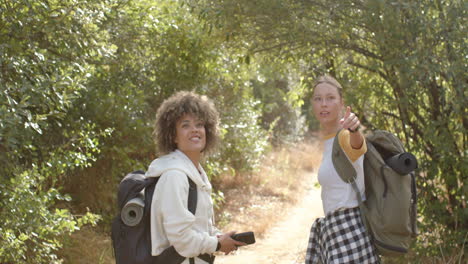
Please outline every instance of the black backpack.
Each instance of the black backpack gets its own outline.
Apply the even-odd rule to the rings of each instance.
[[[111,234],[116,264],[178,264],[184,261],[186,258],[177,253],[173,246],[165,250],[158,256],[151,256],[150,214],[152,199],[155,187],[160,177],[152,177],[146,178],[143,171],[136,171],[126,175],[119,185],[118,192],[118,214],[113,220]],[[129,216],[132,220],[130,225],[126,224],[122,219],[122,210],[133,198],[140,198],[143,206],[140,215],[134,211],[129,212]],[[188,208],[191,213],[195,215],[197,202],[197,193],[196,184],[187,176],[190,185],[188,197]],[[193,258],[190,263],[194,263]]]

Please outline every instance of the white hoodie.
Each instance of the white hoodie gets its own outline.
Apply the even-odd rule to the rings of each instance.
[[[220,232],[214,227],[213,214],[213,204],[211,198],[211,193],[212,187],[203,168],[199,165],[197,169],[188,157],[181,150],[177,150],[152,161],[146,173],[146,177],[161,177],[157,184],[153,195],[151,209],[151,229],[152,255],[157,256],[165,249],[172,245],[180,255],[188,258],[197,256],[206,253],[210,254],[215,252],[218,241],[217,236]],[[188,210],[188,196],[189,184],[187,176],[197,185],[197,206],[195,216]],[[202,260],[195,257],[195,263],[199,264],[206,263]],[[189,263],[187,258],[182,264]]]

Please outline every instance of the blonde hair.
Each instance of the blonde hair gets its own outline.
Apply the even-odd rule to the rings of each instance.
[[[315,89],[316,86],[322,83],[326,83],[331,85],[337,88],[338,93],[341,99],[342,97],[343,99],[342,93],[343,89],[341,85],[336,79],[329,75],[321,75],[316,81],[313,87]]]
[[[162,154],[166,154],[172,151],[176,150],[177,146],[175,142],[176,132],[176,122],[185,114],[191,114],[195,116],[199,119],[204,122],[206,138],[206,144],[203,153],[208,153],[215,148],[219,140],[219,130],[218,125],[219,119],[219,115],[212,101],[205,96],[201,96],[193,92],[181,91],[173,95],[164,101],[158,109],[156,115],[153,134],[154,140],[157,146],[158,151]]]

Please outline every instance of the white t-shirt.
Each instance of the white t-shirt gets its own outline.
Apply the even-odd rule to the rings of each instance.
[[[322,188],[321,191],[321,197],[325,214],[327,214],[341,209],[358,207],[359,203],[357,197],[351,185],[343,181],[338,174],[332,163],[332,153],[333,143],[335,139],[335,135],[325,136],[323,156],[321,164],[318,173],[318,181]],[[357,173],[356,182],[363,201],[365,200],[365,190],[363,165],[364,153],[368,150],[365,141],[360,149],[353,149],[349,142],[349,131],[345,130],[341,130],[339,137],[339,142],[346,155],[350,160]]]

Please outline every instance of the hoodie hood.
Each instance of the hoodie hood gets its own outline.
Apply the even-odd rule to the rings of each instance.
[[[198,164],[198,170],[193,163],[184,153],[179,150],[176,150],[168,154],[160,157],[152,161],[145,175],[147,177],[158,177],[170,170],[177,170],[182,172],[192,179],[198,187],[206,191],[211,192],[212,187],[205,172],[202,167]]]

